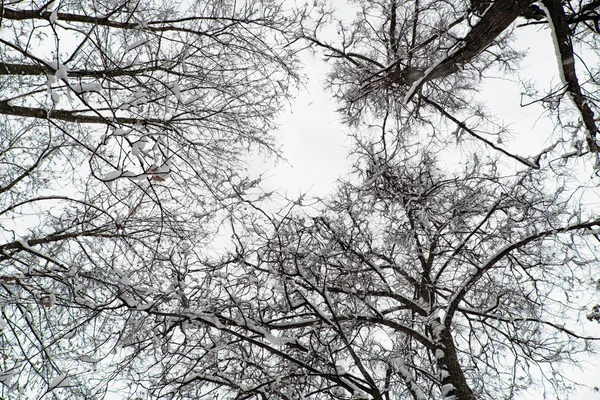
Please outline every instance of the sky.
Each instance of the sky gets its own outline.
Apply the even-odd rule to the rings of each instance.
[[[324,82],[328,67],[322,60],[307,54],[304,58],[305,73],[308,79],[295,98],[278,120],[279,128],[274,134],[285,160],[277,160],[273,158],[265,159],[259,156],[253,157],[251,170],[255,173],[265,172],[263,185],[268,191],[275,190],[281,193],[286,193],[291,197],[306,193],[315,196],[324,196],[331,193],[338,177],[346,175],[350,168],[347,156],[351,148],[351,140],[347,138],[348,128],[342,125],[336,111],[336,104],[324,88]]]

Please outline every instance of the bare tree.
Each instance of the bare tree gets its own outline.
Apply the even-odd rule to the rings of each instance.
[[[583,155],[596,157],[594,69],[580,71],[576,50],[597,40],[588,34],[597,24],[596,3],[511,1],[465,2],[416,1],[358,2],[360,15],[354,23],[339,22],[339,40],[320,37],[327,13],[312,24],[303,10],[290,17],[276,2],[197,2],[185,10],[154,1],[41,4],[20,2],[2,4],[2,101],[0,216],[1,387],[3,397],[99,398],[114,390],[123,398],[330,399],[510,399],[539,380],[560,395],[569,385],[559,370],[598,340],[569,325],[579,310],[575,297],[586,289],[597,263],[599,215],[579,200],[581,185],[570,182],[569,168]],[[336,61],[329,81],[355,134],[354,171],[327,200],[302,198],[278,206],[242,173],[240,155],[253,145],[270,152],[272,120],[295,78],[292,41],[303,37]],[[551,109],[561,130],[548,148],[529,156],[510,153],[496,140],[505,132],[493,130],[492,118],[466,97],[487,70],[498,65],[517,69],[520,55],[507,46],[518,24],[547,24],[556,41],[564,87],[539,101]],[[467,151],[457,167],[443,165],[444,149],[455,138],[461,147],[467,135],[484,145]],[[495,159],[507,156],[519,166],[507,172]]]
[[[480,399],[513,398],[533,385],[544,387],[563,398],[570,383],[561,372],[562,366],[592,352],[592,343],[600,338],[585,335],[572,317],[580,312],[579,302],[598,263],[596,242],[590,239],[600,225],[598,217],[587,218],[574,210],[568,198],[544,187],[544,174],[535,170],[502,177],[493,163],[469,163],[453,172],[443,172],[434,153],[418,148],[411,154],[403,143],[395,142],[394,156],[382,157],[381,149],[361,147],[356,170],[331,199],[310,205],[299,199],[274,215],[259,207],[260,202],[246,200],[247,208],[234,210],[231,220],[235,251],[216,262],[186,259],[189,273],[167,301],[146,303],[131,318],[124,343],[137,358],[135,382],[157,398],[243,398]]]
[[[530,168],[540,168],[540,160],[547,163],[570,156],[588,155],[593,165],[597,163],[598,107],[596,66],[598,61],[598,1],[545,1],[541,2],[508,0],[494,1],[385,1],[356,1],[357,17],[352,21],[337,19],[334,13],[325,10],[315,23],[307,19],[304,24],[304,37],[324,53],[333,65],[329,83],[333,92],[341,102],[348,123],[359,124],[370,118],[402,121],[405,135],[410,135],[416,125],[427,124],[433,132],[431,140],[446,140],[453,135],[462,141],[469,137],[491,150]],[[499,110],[486,111],[485,100],[477,96],[478,88],[490,79],[509,74],[518,79],[522,61],[526,54],[511,45],[533,29],[546,29],[548,42],[554,43],[556,64],[560,77],[559,83],[549,90],[523,83],[522,105],[541,104],[554,119],[559,128],[546,148],[533,149],[532,154],[514,154],[501,142],[519,134],[494,121]],[[329,34],[334,28],[337,32],[336,36]]]
[[[220,378],[243,396],[269,398],[444,398],[448,399],[513,398],[541,377],[560,397],[569,384],[560,372],[562,364],[590,351],[589,344],[598,338],[584,336],[568,317],[580,311],[572,301],[585,291],[597,261],[597,247],[588,239],[600,223],[598,218],[585,219],[569,210],[567,199],[546,189],[538,172],[503,178],[494,173],[495,165],[471,164],[452,174],[443,173],[431,152],[408,155],[403,144],[392,160],[365,151],[357,175],[342,185],[333,199],[320,206],[325,210],[308,216],[295,207],[267,220],[271,227],[258,224],[256,217],[245,216],[255,235],[238,235],[238,256],[222,267],[229,278],[220,284],[232,305],[216,314],[215,327],[222,330],[217,340],[208,333],[204,353],[211,349],[221,356],[214,358],[214,371],[204,362],[201,374],[196,366],[180,376],[178,394],[201,395],[195,383]],[[181,355],[172,363],[181,367],[187,363]]]
[[[0,398],[49,397],[96,398],[109,390],[113,378],[128,379],[135,359],[128,351],[136,331],[149,330],[135,311],[174,300],[186,303],[176,288],[188,274],[187,260],[204,258],[199,249],[213,240],[221,226],[222,217],[239,201],[237,197],[257,184],[244,176],[242,158],[250,151],[271,152],[273,120],[296,81],[294,50],[285,48],[288,19],[279,5],[270,2],[198,1],[184,6],[155,1],[2,1],[0,37],[0,339],[1,343]],[[132,282],[144,282],[133,291]]]
[[[562,397],[570,384],[561,373],[561,366],[591,352],[590,344],[600,338],[585,336],[572,316],[581,315],[577,297],[586,292],[598,262],[595,236],[600,222],[596,211],[573,199],[582,194],[569,169],[585,154],[596,169],[596,122],[588,118],[596,112],[594,70],[569,66],[593,62],[595,54],[580,50],[580,62],[570,63],[569,55],[596,42],[587,34],[595,28],[597,2],[583,4],[500,1],[488,2],[391,1],[387,2],[358,2],[358,16],[354,22],[337,21],[338,38],[327,37],[326,12],[313,24],[303,19],[303,36],[334,62],[329,83],[350,125],[357,128],[356,172],[342,183],[331,199],[300,206],[305,200],[292,202],[274,215],[249,199],[246,212],[232,214],[235,251],[230,257],[195,270],[203,280],[202,295],[188,312],[169,314],[169,348],[177,350],[156,357],[162,367],[154,394],[192,399],[215,395],[234,398],[496,399],[513,398],[536,383]],[[530,155],[513,154],[500,144],[507,132],[470,97],[487,72],[499,67],[517,72],[522,54],[510,48],[510,40],[527,25],[549,26],[549,39],[556,43],[563,87],[534,99],[547,107],[558,126],[549,146]],[[454,140],[464,155],[459,168],[442,167],[443,149]],[[496,159],[509,156],[518,167],[507,171]],[[469,150],[465,137],[471,137],[484,146]]]

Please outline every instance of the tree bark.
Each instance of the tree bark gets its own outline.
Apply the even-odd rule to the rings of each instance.
[[[453,389],[446,393],[446,398],[450,396],[454,395],[456,400],[476,400],[476,398],[467,382],[457,356],[457,351],[450,331],[446,326],[440,335],[440,340],[444,347],[439,349],[444,352],[444,356],[438,360],[440,369],[447,371],[447,375],[442,377],[442,386],[447,385],[452,385]]]
[[[492,44],[496,38],[516,20],[535,0],[497,0],[490,6],[482,17],[478,22],[457,45],[457,50],[450,52],[447,57],[436,65],[431,67],[427,73],[419,80],[413,79],[417,86],[411,89],[411,94],[406,99],[408,102],[420,88],[426,83],[432,80],[442,78],[450,75],[459,71],[462,65],[469,63],[479,54]]]
[[[575,56],[572,45],[571,37],[572,33],[567,20],[565,12],[560,0],[543,0],[542,3],[546,9],[553,34],[558,53],[558,66],[565,84],[567,85],[566,90],[571,97],[580,114],[586,130],[586,140],[590,151],[598,153],[599,149],[596,140],[598,132],[594,113],[589,106],[586,98],[582,91],[576,72],[575,65]]]
[[[168,121],[156,119],[144,118],[116,117],[114,120],[100,115],[80,114],[85,111],[53,110],[48,110],[40,108],[13,106],[6,101],[0,101],[0,114],[41,119],[49,119],[60,120],[68,122],[106,124],[110,124],[114,122],[125,124],[143,124],[141,125],[152,124],[163,125],[168,123]]]
[[[69,70],[67,74],[71,77],[83,77],[98,78],[111,77],[132,76],[157,71],[162,71],[177,75],[180,75],[173,70],[158,66],[149,66],[145,68],[130,69],[124,68],[118,68],[103,70]],[[0,62],[0,75],[35,76],[50,74],[54,74],[57,70],[47,65],[41,64],[21,64]]]

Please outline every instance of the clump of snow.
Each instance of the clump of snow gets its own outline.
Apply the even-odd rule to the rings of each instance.
[[[70,84],[70,88],[77,93],[81,94],[87,92],[101,92],[102,88],[102,86],[98,83],[84,83],[80,84]]]
[[[422,86],[425,81],[429,79],[429,76],[433,71],[445,58],[441,58],[441,59],[432,64],[430,67],[428,67],[421,78],[414,82],[406,93],[403,99],[403,103],[406,104],[411,100],[417,90]],[[448,57],[452,54],[450,54],[446,57]]]
[[[143,152],[147,144],[147,139],[143,138],[131,144],[131,149],[132,155],[137,157],[138,156]]]
[[[122,128],[118,128],[114,130],[113,135],[116,136],[124,136],[127,132]]]
[[[413,392],[414,392],[416,396],[416,400],[428,400],[428,398],[418,385],[414,382],[411,382],[411,388]]]
[[[180,103],[185,103],[182,96],[178,82],[174,82],[171,86],[170,89]]]
[[[433,320],[435,321],[432,321],[431,326],[432,332],[435,340],[437,341],[441,340],[441,335],[444,329],[443,325],[437,321]]]
[[[550,28],[552,39],[557,60],[557,64],[559,71],[559,76],[562,82],[566,87],[566,80],[563,67],[562,58],[560,51],[557,34],[556,33],[554,23],[550,15],[551,15],[549,11],[542,2],[538,2],[538,6],[542,9],[547,17],[548,21],[548,25]]]
[[[336,368],[336,373],[340,375],[343,375],[347,373],[347,372],[346,368],[340,365],[337,365]]]
[[[53,102],[56,103],[60,100],[60,96],[58,93],[54,92],[52,88],[52,84],[56,83],[56,76],[54,75],[47,75],[47,82],[46,84],[47,88],[47,92],[50,96]]]
[[[49,18],[49,23],[53,25],[56,21],[58,18],[58,9],[55,9],[51,14]]]
[[[451,384],[445,384],[441,386],[442,395],[447,398],[446,395],[452,391],[454,390],[454,386]]]
[[[109,172],[101,179],[105,182],[109,182],[114,180],[122,176],[123,172],[119,170],[116,170],[114,171]]]
[[[63,64],[59,64],[58,67],[58,68],[55,73],[56,78],[59,80],[67,81],[68,77],[68,70]]]
[[[427,397],[418,385],[414,380],[412,375],[401,358],[399,357],[392,360],[392,365],[396,372],[400,375],[416,396],[416,400],[427,400]]]
[[[21,239],[17,239],[17,241],[16,242],[20,244],[24,249],[33,251],[33,248],[29,245],[27,240]]]
[[[445,309],[441,308],[439,308],[433,313],[434,317],[442,323],[443,323],[446,317],[446,313]]]
[[[135,173],[135,172],[127,170],[125,170],[121,176],[124,177],[136,177],[139,175]]]
[[[186,105],[194,102],[200,98],[200,95],[193,95],[184,100],[184,104],[186,104]]]
[[[136,307],[137,311],[138,310],[144,311],[149,309],[152,308],[153,304],[151,303],[139,303]]]
[[[91,363],[96,363],[100,361],[100,359],[96,359],[91,357],[87,355],[81,355],[78,359],[84,362]]]
[[[65,387],[69,386],[70,382],[70,378],[65,374],[61,374],[54,378],[51,382],[49,386],[49,390],[50,390],[61,387]]]
[[[137,64],[139,56],[139,54],[136,54],[134,58],[128,57],[123,64],[123,68],[128,68],[132,66]]]
[[[120,298],[127,306],[131,308],[135,308],[139,303],[129,295],[127,294],[122,294],[120,297]]]
[[[5,371],[0,371],[0,383],[10,387],[12,379],[17,375],[18,375],[18,369],[16,368],[11,368],[13,369],[3,370]]]
[[[443,358],[445,354],[444,355],[444,351],[440,349],[436,349],[435,354],[435,358],[438,359],[438,360]]]
[[[125,50],[126,53],[148,42],[150,40],[146,38],[145,39],[141,39],[137,41],[136,41],[128,46],[127,47]]]
[[[132,171],[127,170],[123,172],[122,177],[126,177],[132,180],[133,181],[142,181],[149,177],[150,177],[150,175],[143,173],[139,173],[139,174]]]
[[[223,326],[217,316],[213,315],[211,315],[206,318],[208,322],[213,324],[217,329],[222,329],[223,327]]]
[[[591,321],[596,320],[599,322],[600,322],[600,306],[597,305],[592,308],[592,312],[587,315],[587,319]]]
[[[166,162],[159,166],[155,164],[150,167],[146,172],[152,175],[153,180],[164,181],[170,175],[172,164],[171,160]],[[226,279],[226,275],[222,277]]]
[[[128,276],[123,276],[119,279],[119,283],[121,283],[123,285],[128,286],[132,285],[132,283]]]

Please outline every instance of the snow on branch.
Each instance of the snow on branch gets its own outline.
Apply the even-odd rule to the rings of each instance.
[[[575,63],[575,57],[571,37],[571,32],[564,9],[560,0],[544,0],[539,4],[544,10],[548,18],[557,60],[557,64],[560,77],[566,89],[569,96],[581,115],[585,127],[588,146],[591,152],[598,152],[599,148],[596,140],[599,130],[595,120],[595,115],[582,91],[576,72]]]

